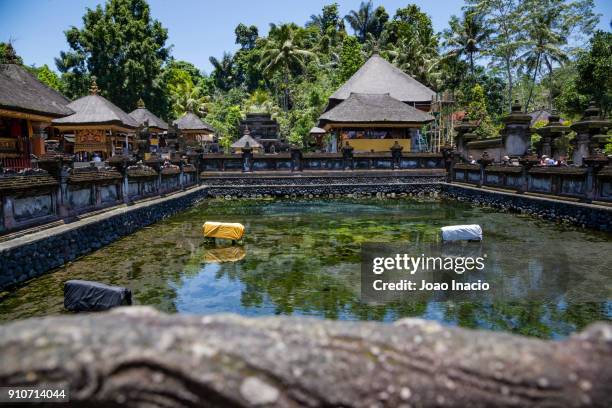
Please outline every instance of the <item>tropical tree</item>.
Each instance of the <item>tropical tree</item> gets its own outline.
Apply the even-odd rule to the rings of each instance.
[[[170,96],[172,104],[172,112],[174,117],[177,118],[188,112],[192,112],[199,116],[204,116],[207,110],[206,105],[208,101],[208,97],[204,96],[201,88],[195,85],[190,81],[186,81],[171,88]]]
[[[364,61],[361,51],[361,47],[355,36],[345,36],[340,53],[339,78],[338,78],[340,82],[344,82],[347,80],[363,65]]]
[[[583,36],[591,33],[598,20],[598,16],[593,13],[593,0],[581,0],[568,3],[563,0],[527,0],[522,3],[523,13],[526,19],[526,29],[522,44],[526,50],[521,56],[531,74],[531,84],[525,107],[528,109],[532,99],[536,82],[544,66],[548,75],[548,106],[552,109],[552,76],[554,66],[561,65],[569,60],[569,50],[567,45],[570,37],[578,28]]]
[[[577,60],[577,69],[578,75],[576,84],[579,91],[590,98],[597,102],[605,116],[612,111],[612,33],[599,30],[593,36],[590,41],[590,48],[581,52]]]
[[[284,110],[287,111],[289,107],[289,82],[292,70],[298,70],[305,67],[307,59],[317,57],[313,52],[300,48],[296,42],[294,28],[290,25],[285,24],[280,26],[272,26],[267,44],[262,52],[260,67],[265,74],[271,75],[278,72],[282,77],[283,85],[283,98],[282,105]]]
[[[354,31],[361,44],[366,41],[368,32],[376,38],[380,36],[389,17],[383,6],[379,6],[375,10],[371,0],[367,2],[361,2],[360,6],[358,10],[352,10],[344,17]]]
[[[445,46],[449,49],[448,54],[458,58],[467,57],[470,69],[470,73],[473,77],[475,68],[475,57],[482,52],[490,35],[490,31],[486,26],[483,14],[474,9],[466,9],[461,19],[456,16],[452,16],[449,22],[449,29],[444,31]]]
[[[220,60],[212,56],[208,58],[213,68],[211,75],[216,87],[221,90],[227,91],[234,86],[234,64],[231,53],[225,52]]]
[[[23,61],[21,57],[17,55],[13,47],[11,41],[7,42],[0,42],[0,64],[16,64],[23,65]]]
[[[338,10],[338,3],[332,3],[323,7],[321,14],[316,14],[311,15],[310,20],[306,23],[305,27],[311,27],[313,26],[319,28],[321,34],[324,34],[330,29],[336,30],[340,28],[342,21],[340,18]]]
[[[32,68],[37,78],[48,86],[60,92],[62,88],[62,83],[59,76],[53,71],[45,64],[38,68]]]
[[[478,83],[471,90],[469,97],[470,101],[468,105],[466,114],[469,120],[474,122],[478,125],[474,132],[479,138],[489,138],[494,136],[498,132],[492,122],[488,112],[487,107],[484,90]]]
[[[489,41],[488,54],[491,58],[491,66],[502,68],[505,74],[507,87],[506,107],[510,109],[513,99],[513,92],[515,72],[515,68],[518,58],[518,53],[521,46],[519,39],[523,32],[525,27],[524,21],[521,17],[521,10],[519,0],[468,0],[468,3],[477,11],[485,16],[484,22],[490,34]]]
[[[240,45],[242,50],[250,50],[254,48],[256,44],[256,41],[259,35],[257,26],[253,25],[247,27],[245,24],[241,23],[235,28],[234,32],[236,37],[235,43]]]
[[[158,20],[151,18],[149,6],[145,0],[108,0],[104,6],[99,5],[94,9],[88,9],[83,17],[83,28],[73,27],[64,32],[71,51],[60,53],[60,57],[56,59],[56,65],[61,72],[67,74],[64,80],[70,83],[67,88],[76,93],[85,94],[87,90],[86,76],[95,76],[103,94],[124,110],[130,110],[136,107],[138,99],[143,98],[147,107],[157,114],[165,114],[167,109],[163,83],[159,79],[162,70],[162,66],[169,56],[169,49],[165,45],[167,38],[167,31]]]

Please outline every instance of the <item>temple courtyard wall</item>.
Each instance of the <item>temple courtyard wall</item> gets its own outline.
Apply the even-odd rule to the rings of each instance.
[[[249,173],[234,172],[220,173],[200,173],[201,185],[167,194],[117,206],[66,220],[59,224],[53,223],[38,227],[38,231],[30,231],[21,235],[7,236],[0,243],[0,289],[17,285],[85,255],[137,230],[186,209],[207,198],[240,199],[255,199],[275,197],[310,199],[314,198],[365,197],[376,197],[382,199],[399,199],[412,196],[427,196],[445,199],[454,199],[563,222],[612,233],[612,206],[604,203],[587,203],[565,197],[521,192],[462,182],[447,183],[448,173],[443,169],[415,169],[411,170],[341,171],[303,171],[298,174],[287,172],[271,172]]]

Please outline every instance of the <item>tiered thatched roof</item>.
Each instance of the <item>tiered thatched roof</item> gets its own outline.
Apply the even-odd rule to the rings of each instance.
[[[370,125],[379,124],[424,124],[435,120],[432,116],[408,105],[392,97],[388,94],[368,94],[352,93],[348,98],[330,110],[321,115],[319,119],[321,125],[327,128],[327,125],[334,123],[359,124],[366,124]]]
[[[431,103],[432,99],[435,95],[434,91],[394,66],[383,58],[375,53],[365,64],[330,97],[330,106],[333,106],[339,102],[348,99],[352,93],[373,94],[388,94],[393,98],[400,101],[410,103]]]
[[[67,105],[71,102],[58,92],[50,88],[36,78],[22,66],[15,64],[0,64],[0,109],[47,116],[51,118],[65,116],[74,113]]]
[[[168,124],[163,120],[149,111],[141,100],[138,107],[128,115],[136,121],[139,126],[144,126],[146,121],[149,127],[163,131],[168,131]]]
[[[187,112],[180,118],[174,121],[173,124],[181,131],[195,131],[214,132],[214,128],[210,125],[201,120],[198,116],[191,112]]]
[[[250,134],[245,134],[239,139],[231,145],[231,148],[237,149],[240,148],[240,149],[245,147],[247,142],[249,143],[249,147],[253,148],[254,149],[260,149],[264,147],[252,137],[251,138]]]
[[[124,130],[130,130],[138,127],[138,123],[130,116],[114,104],[103,97],[94,93],[80,98],[72,102],[67,106],[76,113],[66,117],[53,120],[53,124],[59,127],[103,126],[115,127]]]

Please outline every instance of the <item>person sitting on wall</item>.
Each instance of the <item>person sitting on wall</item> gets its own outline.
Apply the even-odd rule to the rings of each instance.
[[[543,154],[542,159],[540,164],[544,166],[556,166],[557,164],[557,162],[553,159],[547,156],[548,155],[544,155]]]
[[[502,164],[505,165],[509,165],[510,161],[509,155],[508,157],[507,155],[502,158]]]
[[[471,164],[477,164],[476,160],[473,158],[474,157],[470,155],[468,159],[470,165]]]

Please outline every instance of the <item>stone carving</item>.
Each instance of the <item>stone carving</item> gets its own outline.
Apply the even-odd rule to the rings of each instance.
[[[233,315],[199,316],[165,315],[146,307],[130,307],[93,315],[60,316],[14,322],[0,327],[0,382],[1,386],[69,384],[72,406],[181,407],[214,406],[344,407],[451,406],[459,407],[608,406],[612,405],[612,324],[596,324],[564,341],[552,342],[501,333],[466,330],[419,319],[404,319],[393,324],[330,321],[290,317],[246,318]]]

